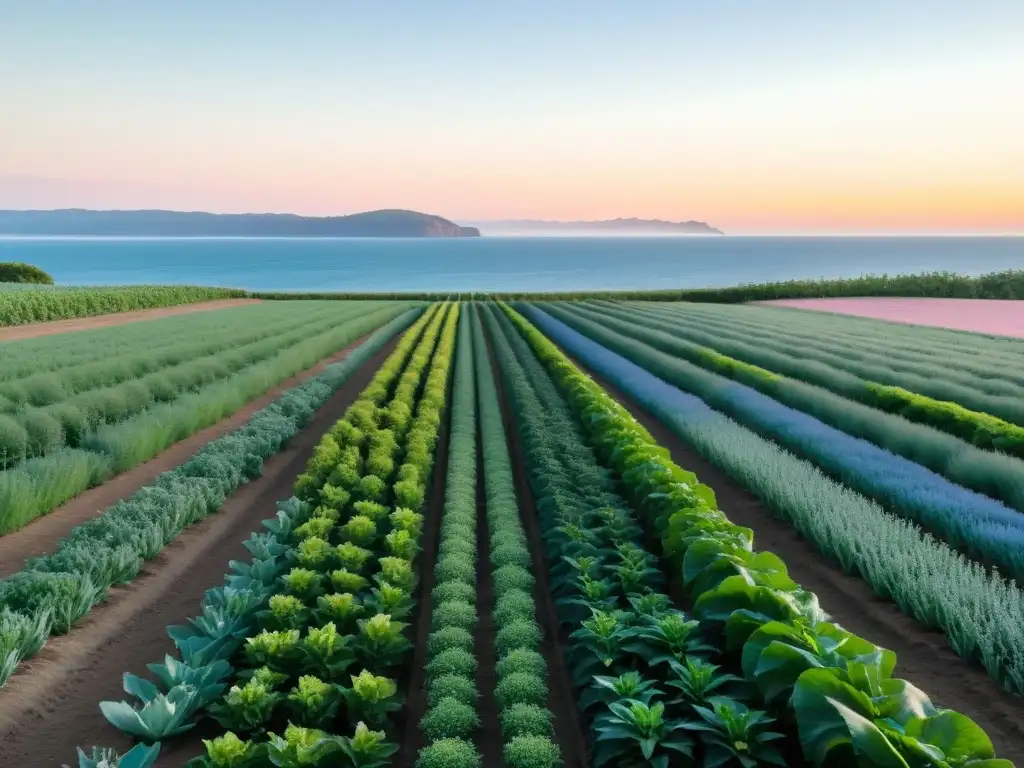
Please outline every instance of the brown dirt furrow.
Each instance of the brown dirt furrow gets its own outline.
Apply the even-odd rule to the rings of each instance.
[[[154,458],[85,492],[19,530],[0,537],[0,579],[20,570],[28,558],[54,551],[58,543],[76,526],[94,517],[118,501],[127,499],[138,490],[151,482],[159,475],[181,464],[208,443],[244,425],[255,412],[267,406],[282,395],[284,391],[304,382],[330,364],[341,360],[364,341],[364,337],[312,367],[288,379],[226,418],[203,430],[170,446]]]
[[[191,304],[123,312],[12,326],[0,326],[0,342],[15,341],[70,332],[80,331],[156,319],[190,313],[227,308],[261,302],[257,299],[240,298],[216,300]]]
[[[420,578],[417,589],[416,604],[410,623],[412,632],[413,656],[405,690],[406,702],[400,714],[397,733],[401,734],[400,746],[391,763],[398,768],[412,768],[424,743],[423,735],[418,725],[427,707],[425,667],[427,662],[427,640],[429,635],[432,604],[431,596],[435,583],[434,570],[438,552],[440,524],[443,516],[449,448],[448,438],[450,426],[451,407],[450,402],[444,412],[439,431],[430,495],[426,507],[419,564],[417,568]],[[449,393],[451,386],[451,376],[449,376]]]
[[[984,669],[961,658],[951,650],[943,633],[926,629],[891,602],[878,596],[861,578],[845,573],[837,563],[833,563],[786,521],[778,519],[755,495],[694,451],[668,427],[633,400],[574,360],[576,364],[615,397],[671,454],[676,464],[696,474],[700,481],[714,490],[720,507],[733,523],[754,529],[757,550],[773,552],[784,560],[793,579],[818,596],[822,607],[840,625],[878,645],[895,651],[898,658],[896,676],[906,679],[927,693],[938,706],[955,709],[971,718],[989,734],[998,755],[1024,766],[1024,697],[1013,696],[997,686]]]
[[[564,655],[568,645],[567,634],[559,623],[548,581],[548,563],[533,498],[525,468],[523,453],[508,396],[505,390],[490,336],[486,335],[489,356],[498,391],[505,431],[512,462],[517,501],[533,564],[532,571],[535,577],[534,598],[543,638],[540,650],[547,664],[549,691],[547,706],[554,716],[555,739],[559,746],[565,768],[585,768],[589,767],[587,738]]]
[[[397,336],[352,376],[315,415],[309,425],[291,440],[284,450],[264,463],[264,475],[238,489],[217,513],[185,531],[153,561],[131,585],[112,591],[106,603],[93,610],[69,635],[52,640],[36,658],[24,665],[0,692],[0,765],[48,768],[74,762],[75,747],[97,744],[127,749],[131,742],[104,719],[98,707],[99,701],[126,699],[120,687],[123,672],[146,675],[146,663],[159,662],[175,648],[164,630],[168,624],[182,624],[197,613],[205,590],[223,583],[229,560],[248,558],[241,543],[260,526],[260,521],[274,514],[276,502],[290,497],[295,478],[302,472],[320,436],[340,418],[397,343]],[[178,767],[203,750],[198,737],[210,734],[196,732],[167,742],[158,765],[163,768]]]

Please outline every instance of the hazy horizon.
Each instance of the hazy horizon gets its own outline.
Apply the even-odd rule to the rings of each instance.
[[[109,0],[93,5],[44,0],[29,4],[0,0],[6,43],[0,50],[0,101],[17,119],[0,122],[0,208],[160,209],[338,215],[382,208],[403,208],[436,214],[461,224],[516,219],[575,221],[631,218],[705,222],[730,234],[1011,234],[1024,232],[1024,102],[1016,95],[1024,78],[1024,4],[1010,0],[895,5],[876,0],[841,7],[790,0],[758,6],[734,0],[713,4],[659,0],[608,8],[526,0],[513,8],[462,3],[318,4],[179,3],[165,6]]]

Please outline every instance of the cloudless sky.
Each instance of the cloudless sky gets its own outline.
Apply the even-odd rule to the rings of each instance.
[[[284,2],[225,0],[0,0],[0,207],[107,207],[337,214],[384,207],[424,209],[462,222],[503,218],[592,219],[631,216],[705,220],[730,232],[969,231],[1024,232],[1024,2],[1020,0],[818,0],[593,0],[576,2],[427,0]]]

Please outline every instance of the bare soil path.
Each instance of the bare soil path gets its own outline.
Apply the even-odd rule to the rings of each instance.
[[[123,672],[147,675],[146,663],[162,661],[164,654],[175,650],[164,629],[169,624],[181,624],[197,613],[205,590],[223,583],[229,560],[247,558],[242,543],[275,509],[275,502],[291,497],[294,480],[303,470],[317,442],[367,384],[401,337],[397,336],[351,377],[314,416],[310,424],[280,453],[264,462],[264,475],[238,489],[217,513],[187,530],[150,563],[132,584],[112,591],[106,603],[98,607],[67,636],[51,640],[37,657],[23,666],[0,692],[0,765],[51,768],[75,761],[75,747],[98,744],[126,749],[131,742],[104,719],[98,707],[99,701],[126,699],[120,687]],[[158,764],[159,768],[179,768],[201,751],[200,736],[210,737],[206,731],[167,742]]]
[[[240,298],[216,300],[197,303],[115,313],[14,326],[0,326],[0,342],[21,340],[69,332],[88,330],[110,326],[156,319],[178,315],[227,308],[260,302],[260,300]]]
[[[28,558],[54,551],[59,541],[76,526],[96,516],[117,501],[126,499],[164,472],[172,469],[185,461],[206,444],[244,425],[255,412],[269,405],[288,389],[302,383],[321,371],[328,365],[343,359],[367,337],[363,337],[320,363],[288,379],[219,422],[174,444],[152,459],[111,479],[107,482],[86,491],[60,507],[34,521],[20,530],[0,536],[0,579],[20,570]]]
[[[963,660],[951,650],[943,633],[929,630],[899,610],[895,604],[876,595],[862,579],[844,572],[785,521],[777,519],[757,497],[694,451],[670,429],[631,398],[605,382],[574,360],[576,364],[611,394],[666,448],[678,465],[692,472],[715,492],[718,504],[733,523],[753,529],[756,549],[775,553],[785,562],[793,579],[819,597],[822,608],[840,625],[878,645],[893,650],[898,656],[896,675],[914,684],[928,694],[936,705],[957,710],[971,718],[989,734],[999,756],[1024,766],[1024,697],[1014,696],[1000,689],[981,667]]]

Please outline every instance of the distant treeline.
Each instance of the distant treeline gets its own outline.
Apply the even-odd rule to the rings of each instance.
[[[306,299],[361,300],[385,300],[389,299],[434,301],[441,300],[568,300],[602,298],[623,300],[682,301],[717,303],[737,303],[778,299],[877,296],[996,299],[1024,299],[1024,270],[1008,270],[973,277],[947,272],[939,272],[905,275],[868,275],[856,278],[825,280],[798,280],[745,284],[721,288],[614,291],[540,292],[398,292],[384,293],[362,292],[249,292],[251,297],[271,300]]]

